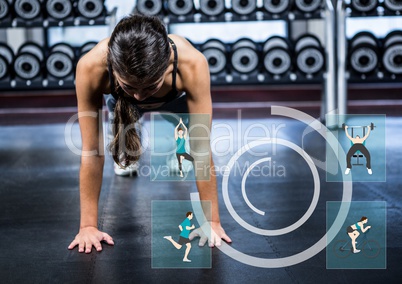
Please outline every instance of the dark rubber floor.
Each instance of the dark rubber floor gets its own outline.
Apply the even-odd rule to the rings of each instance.
[[[212,268],[152,269],[152,221],[151,201],[156,200],[190,200],[190,193],[196,192],[195,182],[190,181],[151,182],[147,176],[129,177],[114,176],[111,158],[107,155],[99,211],[99,227],[110,234],[115,239],[115,247],[103,245],[103,251],[80,255],[76,249],[71,251],[66,248],[76,235],[79,225],[79,201],[78,178],[80,158],[67,148],[65,140],[65,124],[18,126],[0,126],[0,283],[401,283],[402,245],[402,150],[402,118],[386,117],[386,163],[386,182],[357,182],[353,184],[352,201],[386,201],[386,247],[382,247],[382,252],[386,257],[386,269],[327,269],[326,248],[310,258],[297,264],[278,268],[258,268],[237,261],[216,248],[212,249]],[[286,178],[272,175],[268,178],[252,177],[247,178],[247,194],[250,201],[256,208],[264,209],[267,217],[258,216],[245,205],[240,189],[241,176],[234,177],[229,182],[232,205],[246,222],[260,228],[277,229],[296,222],[304,213],[310,204],[313,193],[313,182],[310,171],[305,162],[297,153],[283,146],[277,146],[277,175],[281,164],[286,170]],[[326,201],[340,201],[342,196],[342,183],[326,182],[325,172],[319,168],[321,191],[317,206],[310,218],[301,226],[291,233],[280,236],[261,236],[245,230],[232,218],[222,199],[222,173],[218,175],[221,219],[223,226],[233,241],[232,248],[249,255],[266,259],[277,259],[300,253],[314,244],[326,233]],[[280,137],[300,146],[305,124],[289,119],[269,116],[257,117],[245,116],[243,120],[243,131],[253,123],[269,125],[285,123],[286,127],[280,133]],[[317,157],[325,157],[325,140],[314,133],[304,141],[306,151]],[[228,123],[236,134],[239,125],[236,119],[237,112],[226,111],[225,118],[216,119],[214,123]],[[231,155],[215,156],[216,165],[222,167],[227,164]],[[80,138],[77,125],[73,129],[73,142],[79,148]],[[149,152],[145,152],[141,160],[141,165],[149,165]],[[257,139],[262,137],[261,130],[254,129],[252,135]],[[214,132],[215,137],[228,134],[221,128]],[[197,255],[198,240],[193,242],[192,255]],[[352,170],[356,174],[368,174],[357,166]],[[246,163],[251,156],[245,154],[239,164]],[[241,143],[237,138],[234,142],[233,149],[237,150]],[[167,254],[172,247],[169,243],[166,247]],[[150,127],[148,120],[144,127]]]

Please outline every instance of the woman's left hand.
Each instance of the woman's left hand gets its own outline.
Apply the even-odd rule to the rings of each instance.
[[[190,233],[189,238],[191,240],[196,237],[200,237],[199,244],[199,246],[204,246],[207,241],[208,241],[209,247],[220,246],[221,246],[222,240],[222,239],[230,244],[232,241],[228,235],[225,232],[220,223],[221,222],[205,222],[201,227],[196,229]]]

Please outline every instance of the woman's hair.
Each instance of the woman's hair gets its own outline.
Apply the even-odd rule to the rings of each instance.
[[[145,16],[141,15],[131,15],[120,20],[109,38],[108,48],[107,63],[111,66],[115,73],[124,80],[128,82],[136,82],[142,85],[151,84],[159,80],[167,70],[171,52],[166,29],[162,22],[156,17]],[[114,112],[114,120],[113,131],[115,136],[109,145],[109,149],[112,153],[114,161],[122,167],[126,167],[135,162],[139,159],[141,146],[140,138],[134,126],[139,118],[139,114],[134,109],[129,99],[119,93]]]
[[[361,216],[360,222],[361,222],[367,219],[367,217],[363,216],[362,218]]]
[[[162,22],[156,17],[145,16],[141,15],[131,15],[122,19],[117,25],[111,35],[108,45],[108,62],[116,73],[123,79],[129,82],[133,80],[144,83],[154,82],[162,77],[166,70],[169,64],[170,52],[170,47],[166,29]]]

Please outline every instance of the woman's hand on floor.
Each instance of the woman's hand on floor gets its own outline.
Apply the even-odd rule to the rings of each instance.
[[[99,231],[96,227],[84,227],[86,228],[81,228],[79,232],[71,243],[68,247],[70,250],[74,248],[78,245],[78,250],[81,254],[83,252],[90,253],[93,245],[97,251],[101,251],[102,249],[101,241],[105,241],[108,245],[115,245],[111,236],[104,232]]]
[[[196,237],[200,237],[199,244],[199,246],[204,246],[207,241],[210,247],[219,246],[221,246],[222,240],[222,239],[228,243],[231,243],[232,241],[228,235],[227,235],[219,222],[205,222],[201,227],[196,229],[190,233],[189,237],[190,241]]]

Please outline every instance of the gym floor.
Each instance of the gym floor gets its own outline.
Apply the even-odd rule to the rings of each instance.
[[[162,240],[157,246],[180,260],[184,250],[176,251],[166,240],[152,232],[155,222],[164,223],[176,213],[171,212],[154,219],[151,208],[152,201],[159,200],[167,201],[190,200],[190,193],[197,192],[194,181],[154,182],[145,174],[134,177],[120,177],[114,175],[111,157],[107,154],[99,209],[99,227],[110,234],[115,240],[115,246],[103,245],[103,251],[80,255],[76,249],[69,251],[67,247],[77,232],[79,225],[79,199],[78,178],[80,158],[65,145],[65,123],[46,124],[46,120],[36,125],[15,125],[1,126],[0,137],[0,242],[1,246],[0,263],[0,278],[2,283],[229,283],[399,283],[402,278],[402,219],[401,150],[402,133],[400,129],[402,118],[397,116],[387,116],[385,125],[386,145],[386,163],[381,165],[386,171],[386,182],[353,182],[352,201],[384,201],[386,206],[386,245],[382,246],[380,255],[385,261],[385,267],[376,269],[331,269],[328,265],[328,254],[331,250],[323,248],[304,260],[289,266],[286,261],[277,262],[278,268],[262,268],[242,263],[228,256],[216,247],[211,250],[211,267],[182,269],[166,268],[153,268],[152,252],[156,237]],[[276,168],[268,177],[248,176],[246,185],[248,198],[255,207],[267,212],[264,218],[257,215],[246,206],[238,185],[242,183],[241,176],[232,176],[229,181],[230,198],[234,207],[250,225],[265,229],[278,229],[296,222],[306,211],[312,199],[314,186],[310,170],[303,159],[295,152],[278,144]],[[218,172],[218,188],[220,203],[221,223],[234,242],[229,246],[245,254],[263,259],[279,259],[300,253],[312,246],[325,235],[327,228],[327,201],[340,201],[342,197],[342,182],[326,182],[326,172],[318,167],[321,188],[318,202],[314,211],[307,221],[294,231],[280,236],[265,236],[254,234],[240,226],[230,214],[222,196],[222,172]],[[270,126],[284,124],[285,128],[280,131],[279,137],[300,145],[301,136],[307,125],[292,119],[269,115],[268,108],[255,110],[250,109],[242,113],[243,130],[254,123]],[[326,143],[317,133],[312,133],[303,146],[306,152],[318,157],[325,157]],[[236,133],[239,129],[237,109],[217,110],[214,125],[225,123]],[[232,154],[214,157],[217,168],[226,166]],[[193,240],[189,258],[194,261],[200,250],[209,251],[198,247],[198,240]],[[79,148],[80,139],[78,127],[74,125],[72,135],[74,144]],[[356,175],[367,175],[364,166],[355,166],[351,171]],[[150,155],[148,150],[141,158],[141,166],[149,165]],[[348,259],[362,260],[364,254],[349,254]],[[221,127],[212,134],[216,137],[228,134]],[[234,150],[240,146],[239,136],[235,135]],[[178,223],[173,225],[173,235],[177,230],[177,225],[184,219],[180,214]],[[261,138],[261,129],[255,129],[252,135]],[[238,164],[246,163],[251,156],[246,154]],[[147,116],[143,126],[150,129],[150,120]],[[286,170],[285,178],[279,174],[279,169]],[[352,223],[345,223],[343,230]],[[327,247],[332,248],[332,242]]]

